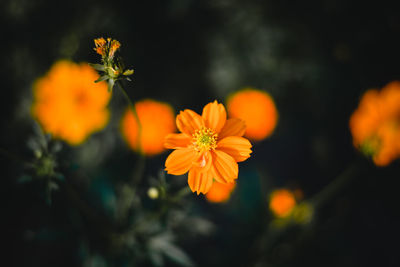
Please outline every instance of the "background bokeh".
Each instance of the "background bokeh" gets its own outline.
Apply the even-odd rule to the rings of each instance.
[[[122,42],[121,53],[127,66],[135,69],[132,82],[126,84],[126,90],[135,101],[148,98],[170,103],[177,112],[188,107],[200,113],[205,104],[214,100],[224,102],[231,93],[248,86],[265,90],[274,98],[279,114],[278,124],[272,136],[254,144],[252,157],[240,165],[238,186],[228,203],[220,205],[207,203],[203,197],[189,196],[194,202],[191,212],[208,219],[217,229],[208,236],[192,238],[183,248],[198,266],[397,266],[400,262],[397,241],[399,203],[397,181],[400,177],[400,168],[398,160],[383,168],[376,167],[354,149],[348,126],[349,117],[356,108],[363,91],[372,88],[380,88],[392,80],[400,80],[400,27],[399,6],[389,1],[365,2],[339,0],[307,1],[234,1],[223,0],[205,1],[183,0],[155,1],[56,1],[2,0],[0,13],[1,31],[2,76],[0,96],[2,109],[0,146],[2,150],[29,159],[27,141],[33,133],[34,124],[30,115],[33,82],[48,71],[53,63],[60,59],[69,59],[78,62],[98,62],[99,58],[93,50],[93,39],[101,36],[114,38]],[[55,193],[52,206],[45,205],[37,185],[16,183],[16,179],[22,172],[18,162],[2,155],[4,192],[2,218],[5,223],[3,244],[10,250],[5,259],[15,266],[80,266],[91,255],[90,266],[126,266],[123,260],[106,260],[101,241],[92,236],[89,229],[71,224],[70,206],[60,194]],[[78,171],[86,173],[76,183],[84,185],[90,191],[88,202],[104,213],[113,213],[115,204],[106,197],[114,195],[113,182],[127,175],[137,158],[115,134],[119,128],[119,120],[127,105],[116,92],[111,99],[112,121],[103,132],[98,133],[83,146],[73,149],[65,145],[70,160],[79,162]],[[277,233],[269,230],[268,193],[282,187],[301,189],[305,199],[310,199],[325,191],[311,224]],[[157,176],[168,153],[149,158],[145,170],[147,176]],[[325,189],[350,166],[350,179],[336,190]],[[92,245],[89,253],[82,249],[82,238]],[[354,161],[359,167],[353,172]]]

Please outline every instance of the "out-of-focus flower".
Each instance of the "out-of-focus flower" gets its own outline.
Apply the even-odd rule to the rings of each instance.
[[[96,79],[97,73],[86,63],[77,64],[64,60],[55,63],[46,75],[35,82],[33,87],[34,95],[34,101],[31,110],[33,116],[41,125],[46,133],[50,133],[55,137],[66,141],[72,145],[76,145],[80,144],[93,132],[103,129],[107,123],[109,118],[109,112],[107,106],[111,95],[107,92],[107,85],[104,83],[93,83],[93,79]]]
[[[297,223],[304,224],[309,223],[312,219],[314,211],[314,209],[312,205],[310,203],[306,202],[302,202],[294,207],[292,212],[293,220]]]
[[[140,152],[140,148],[145,155],[155,155],[164,151],[164,139],[166,135],[174,132],[175,130],[174,112],[172,108],[169,104],[147,99],[135,103],[135,107],[141,124],[140,144],[138,138],[139,135],[138,130],[138,124],[130,108],[127,109],[121,121],[121,131],[126,141],[133,150]]]
[[[93,68],[100,72],[101,72],[101,77],[94,82],[107,81],[108,85],[109,91],[111,91],[114,85],[117,80],[125,79],[130,81],[128,76],[133,75],[134,71],[130,69],[125,69],[124,65],[120,57],[115,57],[116,53],[121,46],[120,42],[111,38],[107,38],[107,40],[102,37],[94,40],[95,46],[94,50],[100,55],[102,56],[102,64],[90,64]]]
[[[237,118],[227,120],[226,111],[223,105],[215,101],[206,105],[201,116],[192,110],[187,109],[180,112],[176,119],[176,124],[181,133],[177,134],[169,134],[165,140],[165,147],[171,149],[175,149],[168,157],[165,164],[166,170],[169,174],[182,175],[188,172],[188,184],[193,192],[206,194],[210,189],[214,180],[221,183],[233,183],[238,176],[238,166],[237,162],[243,161],[250,157],[251,149],[251,143],[246,139],[241,137],[245,131],[245,125],[243,121]]]
[[[245,136],[256,141],[262,140],[271,135],[276,126],[278,118],[278,114],[273,98],[267,93],[260,90],[249,88],[245,88],[235,93],[228,97],[227,104],[228,113],[230,116],[239,118],[245,121],[246,125],[246,129]]]
[[[269,208],[273,213],[276,217],[283,218],[289,216],[293,210],[296,204],[296,200],[294,194],[290,191],[286,189],[280,189],[273,191],[270,196]]]
[[[210,202],[218,203],[225,202],[230,199],[231,194],[234,189],[236,185],[236,183],[231,183],[225,184],[217,182],[214,182],[211,187],[207,194],[205,195],[206,199]]]
[[[362,97],[357,109],[351,116],[349,125],[353,138],[353,142],[354,146],[362,151],[366,156],[371,156],[374,162],[378,166],[385,166],[389,164],[395,159],[400,157],[400,82],[396,81],[388,84],[380,91],[372,89],[367,91]]]
[[[157,188],[153,187],[152,187],[148,189],[147,194],[149,197],[149,198],[153,199],[157,199],[159,196],[159,190]]]

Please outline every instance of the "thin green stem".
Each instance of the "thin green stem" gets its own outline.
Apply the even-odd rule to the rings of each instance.
[[[145,160],[144,153],[142,145],[142,125],[141,123],[135,106],[131,99],[123,87],[123,86],[121,81],[117,81],[119,87],[122,94],[128,103],[131,110],[137,123],[137,145],[139,156],[139,158],[136,167],[135,172],[131,180],[131,186],[135,186],[135,185],[139,184],[143,176],[143,173],[145,164]]]
[[[137,123],[138,129],[138,136],[137,140],[138,150],[140,155],[143,156],[142,143],[141,144],[142,130],[142,125],[139,118],[137,111],[134,104],[123,87],[122,83],[121,81],[117,81],[117,82],[122,93],[124,97],[128,103],[131,110],[134,116]]]
[[[331,199],[335,197],[341,190],[356,180],[356,178],[360,176],[360,172],[362,169],[359,162],[357,161],[350,165],[338,176],[329,184],[323,189],[313,197],[309,200],[314,206],[314,208],[319,208],[325,204]]]

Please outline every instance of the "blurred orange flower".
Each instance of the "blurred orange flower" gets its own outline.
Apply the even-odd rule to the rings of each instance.
[[[175,149],[168,157],[165,164],[166,170],[169,174],[182,175],[189,171],[188,180],[188,184],[193,192],[206,194],[210,189],[214,180],[221,183],[233,183],[238,176],[238,166],[237,162],[243,161],[250,157],[251,149],[251,143],[246,139],[241,137],[245,131],[245,125],[243,121],[237,118],[227,120],[226,111],[223,105],[215,101],[206,105],[201,116],[192,110],[187,109],[180,112],[176,119],[177,128],[183,133],[175,134],[169,134],[166,138],[164,144],[166,148]]]
[[[353,139],[353,143],[355,147],[360,149],[365,155],[372,156],[374,163],[378,166],[386,166],[395,159],[400,157],[400,82],[396,81],[388,84],[380,91],[373,89],[367,91],[362,97],[357,109],[351,116],[349,124]]]
[[[208,192],[205,196],[208,201],[216,203],[225,202],[229,200],[230,196],[236,185],[236,183],[231,183],[225,184],[217,182],[214,182]]]
[[[86,63],[77,64],[64,60],[54,64],[46,75],[35,82],[33,86],[34,96],[34,101],[31,109],[32,115],[42,126],[45,132],[50,133],[56,138],[62,139],[73,145],[81,144],[90,134],[105,127],[109,118],[109,112],[106,106],[109,102],[110,96],[108,92],[106,83],[102,82],[96,84],[94,81],[98,78],[98,74]]]
[[[172,108],[169,104],[160,102],[153,100],[147,99],[135,103],[135,107],[141,124],[141,149],[144,154],[149,155],[155,155],[164,151],[164,139],[166,135],[175,131],[175,122],[174,120],[175,116]],[[130,108],[127,109],[121,121],[121,131],[126,141],[133,150],[139,151],[138,134],[138,124]]]
[[[280,189],[273,191],[270,196],[269,209],[273,212],[275,216],[282,218],[287,217],[292,211],[296,204],[296,202],[294,194],[290,191],[286,189]]]
[[[267,93],[263,91],[250,88],[245,88],[228,97],[227,104],[228,113],[230,116],[239,118],[245,121],[246,125],[246,131],[245,136],[256,141],[262,140],[271,135],[276,126],[278,118],[278,113],[274,102],[271,96]]]

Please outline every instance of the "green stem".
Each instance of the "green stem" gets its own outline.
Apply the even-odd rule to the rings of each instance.
[[[178,201],[182,198],[191,193],[192,193],[191,189],[187,186],[184,187],[177,192],[176,194],[173,198],[174,201]]]
[[[138,136],[137,141],[139,154],[142,156],[143,156],[142,143],[141,144],[142,130],[142,125],[139,118],[137,111],[134,104],[131,100],[124,88],[121,81],[117,81],[117,82],[122,93],[124,97],[128,103],[133,114],[137,123],[138,129]]]
[[[137,145],[139,156],[139,157],[135,170],[136,170],[131,180],[131,186],[135,186],[135,185],[139,184],[143,176],[145,161],[144,153],[142,145],[142,125],[139,118],[136,108],[134,104],[123,87],[122,83],[121,81],[117,81],[119,87],[124,97],[128,103],[131,110],[137,123],[137,134],[138,132],[137,139]]]
[[[309,200],[314,206],[314,208],[319,208],[325,204],[331,199],[335,197],[340,191],[351,183],[355,181],[358,176],[359,178],[361,169],[360,162],[356,161],[345,169],[342,173],[338,176],[329,184],[313,197]]]

